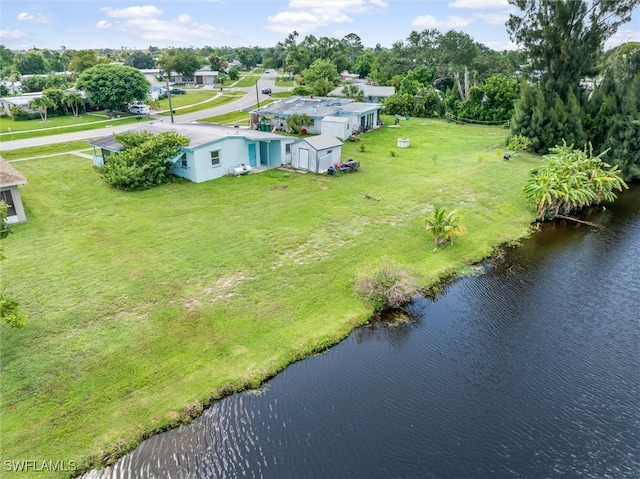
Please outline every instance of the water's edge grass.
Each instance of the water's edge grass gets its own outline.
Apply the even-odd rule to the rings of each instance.
[[[107,188],[83,160],[72,155],[14,163],[30,180],[23,195],[30,221],[18,226],[7,244],[8,263],[16,273],[7,283],[30,310],[31,320],[23,332],[3,332],[3,398],[11,398],[3,412],[3,429],[15,444],[4,453],[17,458],[32,450],[43,456],[77,460],[81,471],[111,463],[148,437],[190,421],[219,399],[263,384],[290,364],[332,347],[373,317],[373,308],[353,295],[353,279],[383,261],[397,262],[420,277],[420,291],[427,294],[508,243],[528,235],[534,217],[520,190],[530,170],[540,158],[524,154],[504,163],[501,152],[506,131],[496,128],[452,125],[438,121],[413,119],[402,124],[402,132],[387,128],[367,133],[360,142],[345,142],[343,154],[362,161],[361,172],[334,178],[276,170],[240,179],[226,178],[199,185],[181,181],[143,193],[123,193]],[[444,201],[460,211],[469,233],[453,246],[434,253],[424,230],[424,215],[434,201]],[[396,136],[411,137],[410,149],[395,148]],[[49,288],[42,298],[34,297],[35,286]],[[14,159],[34,154],[28,150],[7,155]],[[366,199],[367,195],[382,198],[377,203]],[[23,356],[31,352],[33,365]]]

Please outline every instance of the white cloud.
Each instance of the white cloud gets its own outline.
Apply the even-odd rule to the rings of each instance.
[[[509,12],[500,12],[486,13],[474,12],[473,17],[479,20],[484,23],[491,25],[504,25],[509,18]]]
[[[422,15],[415,18],[412,22],[412,26],[425,29],[441,29],[445,30],[462,28],[468,26],[476,20],[471,17],[450,16],[444,19],[438,19],[430,15]]]
[[[210,42],[229,36],[229,32],[210,25],[196,22],[187,14],[180,14],[175,19],[169,20],[162,19],[163,11],[152,5],[129,7],[118,9],[106,7],[101,10],[109,17],[117,20],[111,22],[104,20],[98,21],[95,27],[99,29],[125,32],[130,36],[136,36],[146,41],[180,43],[191,43],[195,40]]]
[[[123,18],[128,20],[138,18],[155,18],[160,17],[163,13],[163,11],[152,5],[147,5],[145,6],[135,6],[118,9],[110,7],[104,7],[100,10],[106,13],[109,18]]]
[[[516,44],[512,42],[508,41],[503,42],[491,41],[483,41],[479,42],[491,49],[498,51],[511,50],[517,50],[518,48]]]
[[[605,42],[605,48],[607,50],[628,42],[640,42],[640,31],[636,30],[620,30]]]
[[[509,5],[508,0],[457,0],[453,2],[448,4],[448,8],[459,8],[479,10],[492,9],[510,9],[512,5]]]
[[[29,35],[25,33],[17,30],[4,29],[0,29],[0,37],[8,39],[17,39],[24,38],[28,36]]]
[[[45,24],[49,23],[49,19],[47,16],[40,14],[31,14],[23,12],[17,16],[17,20],[22,21],[40,24]]]
[[[388,6],[383,0],[335,0],[331,1],[323,0],[290,0],[286,10],[267,17],[267,28],[272,31],[283,34],[288,34],[294,30],[303,35],[334,24],[354,23],[352,15],[375,13]]]

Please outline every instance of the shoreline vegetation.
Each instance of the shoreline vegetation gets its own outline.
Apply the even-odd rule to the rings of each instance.
[[[23,330],[2,330],[2,429],[4,459],[73,460],[82,471],[112,463],[148,437],[192,420],[213,402],[235,392],[257,387],[294,362],[330,348],[373,317],[375,307],[356,295],[356,280],[389,263],[413,276],[422,292],[493,254],[499,247],[529,235],[536,214],[522,191],[531,169],[543,163],[541,157],[524,153],[504,162],[507,129],[414,118],[401,121],[398,129],[383,127],[343,145],[343,158],[352,157],[362,165],[356,173],[331,177],[278,169],[236,178],[231,176],[200,184],[180,180],[143,192],[127,193],[108,187],[87,159],[71,154],[25,160],[14,164],[28,180],[22,191],[29,222],[15,226],[6,244],[4,287],[15,295],[30,314]],[[435,202],[457,210],[467,232],[452,245],[434,252],[424,221]],[[13,161],[35,156],[27,149],[10,155]],[[397,137],[411,138],[410,148],[396,148]]]

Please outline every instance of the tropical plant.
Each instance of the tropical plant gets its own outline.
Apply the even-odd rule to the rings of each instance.
[[[348,82],[343,85],[342,94],[347,98],[353,99],[359,102],[364,102],[365,98],[364,93],[362,89],[359,85],[351,83],[352,82]]]
[[[435,204],[430,214],[426,220],[426,230],[432,234],[436,251],[440,245],[444,246],[448,243],[453,244],[453,237],[466,234],[466,228],[458,223],[460,218],[456,210],[449,211],[443,206],[439,204]]]
[[[64,95],[63,100],[64,104],[72,110],[74,118],[79,116],[79,108],[84,102],[84,100],[80,94],[76,92],[68,92]]]
[[[190,143],[188,139],[174,132],[164,132],[156,135],[146,132],[129,132],[119,135],[115,135],[115,139],[124,145],[124,149],[114,155],[110,155],[108,160],[102,168],[101,172],[104,179],[113,186],[126,191],[145,190],[167,182],[171,178],[170,170],[172,165],[169,160],[178,154],[181,146],[186,146]]]
[[[293,114],[286,119],[286,125],[289,131],[295,134],[300,133],[303,128],[307,126],[311,125],[312,121],[308,115],[304,114]]]
[[[538,220],[551,220],[559,216],[605,201],[614,201],[616,197],[615,190],[621,191],[627,187],[617,166],[612,167],[600,159],[606,152],[594,157],[591,145],[587,145],[582,151],[566,144],[549,149],[552,152],[544,157],[548,160],[546,164],[533,170],[524,188],[526,198],[534,202]]]
[[[28,107],[33,110],[37,111],[40,115],[42,120],[45,122],[47,121],[47,112],[49,108],[55,108],[55,104],[52,100],[48,98],[43,96],[43,97],[34,98],[28,102]]]

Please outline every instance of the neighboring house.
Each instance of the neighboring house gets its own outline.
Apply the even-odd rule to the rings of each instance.
[[[295,142],[291,145],[291,166],[297,169],[310,171],[316,173],[320,173],[326,171],[331,165],[341,162],[342,148],[342,142],[335,137],[323,134],[316,136],[303,138]]]
[[[213,71],[208,67],[204,67],[194,73],[194,83],[197,85],[213,85],[217,79],[219,72],[217,71]]]
[[[242,64],[241,62],[237,60],[232,60],[234,61],[228,62],[226,70],[228,72],[230,69],[235,67],[236,69],[241,70],[242,68]]]
[[[351,73],[345,70],[340,73],[340,80],[343,81],[355,81],[359,80],[359,74],[355,73]]]
[[[23,206],[21,196],[18,187],[27,183],[26,178],[22,175],[9,163],[0,156],[0,197],[8,206],[7,223],[13,223],[24,222],[27,220]]]
[[[308,97],[292,96],[250,112],[251,128],[260,128],[260,124],[270,123],[272,128],[279,129],[289,116],[296,114],[305,114],[311,118],[311,124],[306,126],[308,133],[315,134],[325,133],[322,130],[323,119],[329,116],[347,118],[352,132],[365,131],[379,127],[379,112],[382,108],[382,104],[374,103],[358,103],[351,99],[344,98]]]
[[[42,92],[35,92],[33,93],[29,93],[17,96],[7,97],[0,98],[0,109],[7,115],[11,115],[10,108],[14,106],[19,108],[29,113],[36,113],[35,111],[28,108],[28,103],[35,98],[39,98],[43,96]]]
[[[147,131],[154,134],[170,131],[174,131],[190,140],[190,145],[181,148],[181,152],[176,157],[168,159],[173,165],[171,173],[197,183],[215,179],[233,173],[233,169],[240,164],[250,165],[254,170],[279,166],[290,163],[290,145],[296,138],[260,131],[226,127],[218,125],[194,124],[179,125],[175,124],[154,123],[132,131]],[[109,161],[109,156],[123,148],[112,135],[88,142],[94,147],[94,166],[100,166]]]
[[[395,94],[395,87],[391,86],[377,86],[360,83],[355,83],[363,92],[365,100],[366,102],[381,103],[389,97]],[[328,96],[344,97],[344,93],[342,91],[345,85],[341,85],[330,92]]]

